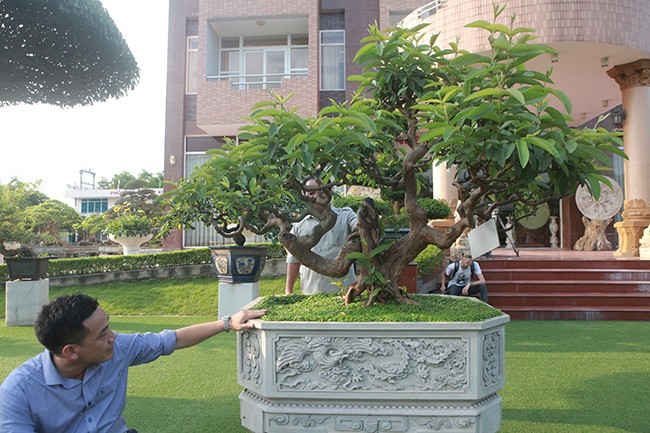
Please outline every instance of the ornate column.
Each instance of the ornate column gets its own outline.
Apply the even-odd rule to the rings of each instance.
[[[624,221],[615,224],[619,237],[619,248],[614,254],[618,256],[639,256],[639,242],[644,230],[650,223],[650,176],[648,175],[650,166],[650,123],[648,119],[650,115],[650,59],[641,59],[634,62],[616,66],[607,72],[610,77],[614,78],[621,88],[622,94],[623,108],[627,115],[624,124],[624,149],[629,158],[624,164],[625,188],[625,197],[623,217]]]

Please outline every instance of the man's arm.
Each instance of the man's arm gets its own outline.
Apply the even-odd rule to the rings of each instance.
[[[224,331],[224,324],[222,319],[217,321],[199,324],[186,327],[176,330],[176,342],[175,349],[181,349],[195,345],[211,337]],[[238,312],[229,319],[229,329],[237,331],[254,328],[253,324],[247,321],[259,317],[265,314],[266,310],[243,310]]]
[[[300,263],[287,263],[287,270],[285,290],[285,294],[293,294],[293,288],[298,277],[300,267]]]
[[[447,277],[446,270],[448,269],[444,268],[441,274],[441,285],[440,289],[441,293],[444,293],[446,291]]]

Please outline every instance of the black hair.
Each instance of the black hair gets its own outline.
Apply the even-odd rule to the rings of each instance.
[[[59,355],[64,347],[69,344],[81,344],[86,337],[87,330],[83,322],[95,312],[99,305],[97,300],[86,295],[80,294],[62,296],[49,303],[42,308],[34,324],[35,334],[40,343],[53,353]]]

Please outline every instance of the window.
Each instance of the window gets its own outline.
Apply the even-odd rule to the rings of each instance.
[[[345,34],[344,30],[324,30],[320,32],[320,39],[321,69],[320,73],[321,81],[320,86],[322,90],[345,90]]]
[[[247,36],[220,37],[220,62],[218,79],[231,79],[234,88],[243,89],[256,89],[279,88],[283,79],[301,75],[306,75],[308,71],[307,57],[308,53],[308,34],[290,34],[284,35]]]
[[[106,212],[108,209],[108,199],[81,199],[81,215],[92,214],[98,214]]]
[[[198,59],[198,36],[191,36],[187,38],[186,82],[186,94],[197,94],[197,81]]]

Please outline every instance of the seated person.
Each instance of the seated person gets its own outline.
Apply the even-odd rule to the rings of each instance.
[[[488,294],[486,282],[478,263],[473,261],[470,254],[462,253],[460,260],[452,261],[446,268],[441,276],[441,293],[456,296],[461,296],[473,295],[480,292],[480,300],[488,304]]]

